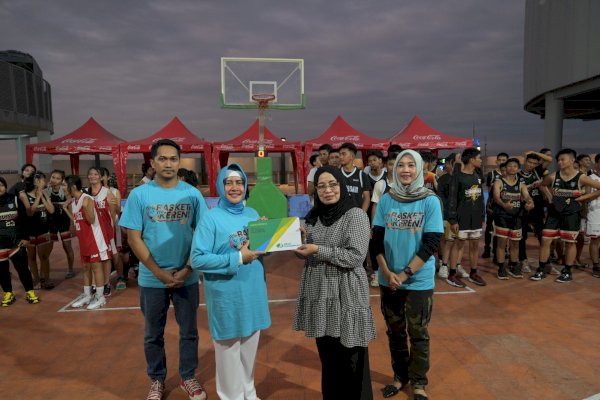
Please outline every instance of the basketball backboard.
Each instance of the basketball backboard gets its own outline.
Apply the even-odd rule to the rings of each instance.
[[[275,97],[267,106],[271,109],[305,109],[304,80],[304,59],[268,58],[245,58],[223,57],[221,61],[221,108],[244,109],[258,109],[258,103],[252,99],[253,95],[274,95]]]

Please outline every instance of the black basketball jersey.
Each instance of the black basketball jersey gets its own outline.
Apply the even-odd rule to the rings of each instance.
[[[574,200],[584,194],[582,189],[579,184],[580,177],[584,174],[577,172],[575,176],[566,182],[560,175],[560,171],[556,171],[552,187],[552,192],[553,198],[552,202],[555,210],[562,214],[571,214],[580,212],[582,209],[582,204]]]
[[[517,177],[516,182],[513,184],[508,183],[504,178],[500,178],[501,184],[500,194],[500,198],[503,202],[507,203],[511,203],[513,207],[509,210],[506,209],[499,204],[493,201],[493,209],[494,215],[503,215],[516,216],[520,215],[521,211],[521,200],[520,185],[522,181],[521,179]]]

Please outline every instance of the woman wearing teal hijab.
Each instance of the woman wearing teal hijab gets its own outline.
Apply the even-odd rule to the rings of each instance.
[[[384,388],[383,394],[386,398],[395,395],[410,382],[412,386],[415,400],[427,399],[425,388],[428,383],[427,374],[429,367],[429,342],[428,327],[432,310],[435,269],[435,259],[433,255],[437,249],[443,232],[441,201],[432,191],[424,187],[423,162],[419,154],[411,150],[404,150],[397,156],[394,166],[394,180],[391,190],[380,199],[373,222],[374,253],[379,263],[379,279],[381,294],[381,309],[386,323],[394,377],[393,382]],[[407,342],[410,338],[410,350]]]
[[[218,206],[209,211],[195,230],[190,260],[193,268],[203,272],[204,280],[204,289],[208,314],[209,328],[215,349],[217,393],[221,399],[257,399],[254,378],[255,359],[261,330],[269,327],[271,323],[269,312],[264,269],[260,257],[263,253],[249,250],[247,229],[248,223],[259,219],[258,213],[253,209],[244,205],[244,201],[247,189],[247,176],[238,164],[230,164],[221,170],[217,179],[217,188],[220,199]]]

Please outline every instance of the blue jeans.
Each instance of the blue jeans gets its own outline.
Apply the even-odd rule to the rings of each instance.
[[[197,311],[199,303],[199,286],[197,282],[191,285],[173,289],[167,288],[154,288],[140,287],[140,299],[141,309],[145,319],[144,346],[144,351],[147,363],[147,373],[152,380],[164,381],[167,373],[167,365],[164,347],[164,331],[171,299],[174,306],[176,320],[179,326],[179,371],[182,378],[187,379],[194,377],[198,362],[198,342]]]

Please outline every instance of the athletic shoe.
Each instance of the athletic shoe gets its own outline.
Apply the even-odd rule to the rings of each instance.
[[[543,271],[539,271],[538,269],[534,275],[530,276],[530,278],[529,279],[533,281],[540,281],[545,278],[546,278],[546,273]]]
[[[442,265],[439,270],[438,275],[440,278],[444,279],[448,278],[449,270],[448,272],[448,267],[446,264],[442,264]]]
[[[117,280],[116,286],[116,290],[122,290],[126,289],[126,284],[123,278],[121,277],[120,276]]]
[[[552,275],[561,275],[561,273],[558,269],[553,266],[551,266],[549,274]]]
[[[531,267],[527,259],[526,259],[522,261],[521,260],[521,265],[522,273],[531,273]]]
[[[379,287],[378,277],[378,273],[374,273],[372,276],[371,284],[370,282],[371,287],[375,287],[375,288]]]
[[[207,399],[207,395],[204,389],[196,379],[197,378],[193,377],[184,381],[183,378],[180,382],[180,387],[188,396],[190,400],[203,400]]]
[[[16,296],[11,292],[6,292],[3,299],[1,303],[2,307],[7,307],[14,303],[16,300]]]
[[[65,279],[70,279],[74,277],[75,277],[75,273],[72,271],[70,271],[65,274]]]
[[[106,304],[106,300],[104,296],[100,297],[101,296],[96,295],[92,300],[87,307],[88,310],[95,310],[100,308]]]
[[[31,290],[26,292],[26,301],[31,304],[35,304],[39,303],[40,300],[39,299],[35,293],[34,290]]]
[[[562,283],[566,283],[572,281],[572,274],[569,272],[564,271],[558,278],[556,278],[555,282]]]
[[[151,387],[146,400],[162,400],[165,388],[165,387],[164,383],[158,380],[153,380],[155,381],[152,381]]]
[[[482,255],[481,254],[481,258],[482,258],[486,259],[491,257],[491,254],[490,249],[485,249]]]
[[[469,273],[465,271],[463,267],[459,264],[457,266],[457,274],[459,274],[461,278],[467,278],[469,277]]]
[[[92,296],[84,293],[80,298],[71,305],[74,308],[80,308],[89,304],[92,300]]]
[[[95,295],[96,291],[96,286],[93,286],[92,284],[91,291],[92,292],[90,292],[92,296]]]
[[[503,267],[505,266],[502,266],[498,268],[497,277],[498,279],[503,280],[508,280],[509,278],[505,268]]]
[[[470,282],[474,283],[479,286],[486,286],[487,284],[485,281],[481,276],[476,273],[471,273],[468,278]]]
[[[600,268],[593,268],[592,275],[593,277],[600,278]]]
[[[108,284],[104,285],[103,292],[104,297],[110,297],[112,293],[112,288],[110,284],[111,283],[106,283]]]
[[[517,264],[513,266],[509,266],[508,273],[511,277],[519,279],[521,279],[523,278],[523,274],[522,274],[520,265],[518,264]]]
[[[462,288],[466,287],[466,285],[460,278],[456,273],[455,275],[449,276],[446,278],[446,282],[452,286],[459,287],[457,288]]]

